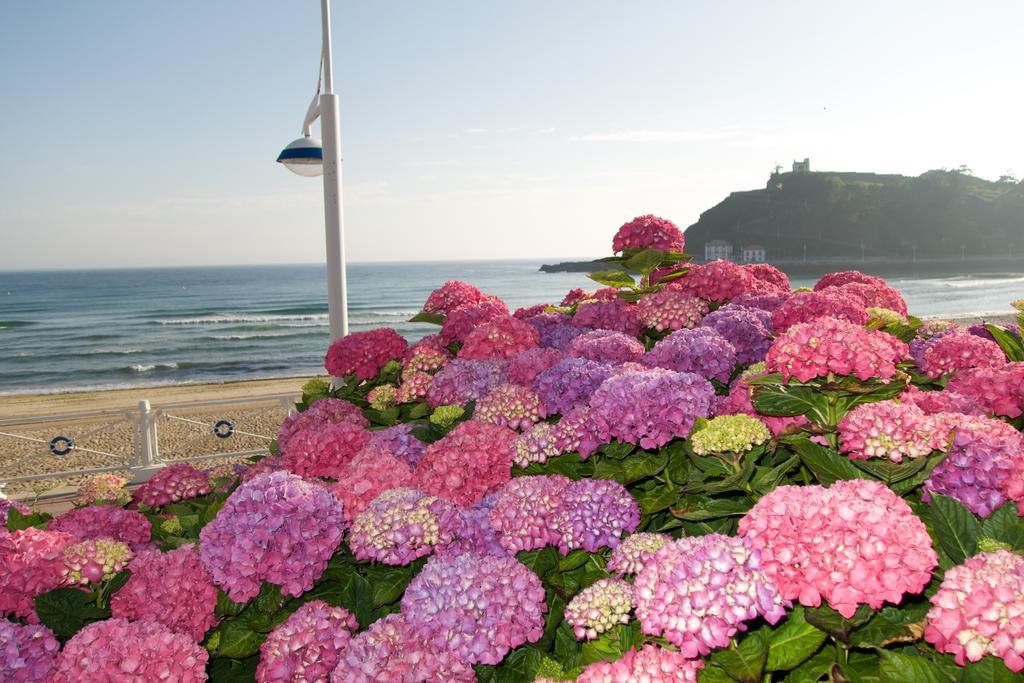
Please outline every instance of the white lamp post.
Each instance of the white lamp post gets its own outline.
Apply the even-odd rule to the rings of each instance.
[[[332,57],[329,0],[321,0],[322,18],[322,93],[318,82],[317,92],[307,112],[303,127],[303,136],[289,144],[276,159],[295,173],[309,178],[323,174],[329,323],[331,342],[348,334],[347,304],[339,116],[339,100],[333,89]],[[323,144],[311,136],[311,125],[320,116]]]

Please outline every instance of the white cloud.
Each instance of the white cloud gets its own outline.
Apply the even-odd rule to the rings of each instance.
[[[547,127],[549,128],[545,128],[537,130],[537,134],[550,134],[555,132],[557,128],[551,127]]]
[[[480,134],[487,133],[489,129],[483,128],[466,128],[463,132],[467,134]]]
[[[691,130],[631,130],[596,133],[569,137],[571,141],[594,142],[690,142],[720,140],[734,137],[739,134],[734,126],[716,128]]]

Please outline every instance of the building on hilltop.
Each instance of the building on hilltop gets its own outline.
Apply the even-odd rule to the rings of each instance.
[[[705,261],[708,262],[718,259],[731,260],[733,255],[733,245],[727,241],[721,240],[711,240],[705,244]]]
[[[809,158],[806,158],[802,161],[798,161],[794,160],[792,164],[792,173],[797,174],[807,174],[811,172],[810,166],[810,162]]]
[[[764,263],[766,260],[766,249],[762,246],[757,244],[753,244],[742,247],[741,253],[742,263]]]

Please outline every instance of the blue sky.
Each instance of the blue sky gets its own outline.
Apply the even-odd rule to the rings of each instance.
[[[815,169],[918,173],[966,164],[984,178],[1024,169],[1019,36],[1024,4],[1017,2],[954,2],[767,3],[547,1],[334,2],[334,16],[336,88],[341,96],[347,233],[350,258],[355,261],[583,256],[605,254],[618,224],[650,211],[687,226],[731,191],[762,186],[773,165],[809,156]],[[298,178],[272,162],[280,148],[297,135],[316,80],[319,45],[318,1],[180,0],[173,2],[62,1],[0,2],[0,269],[321,261],[323,257],[321,181]]]

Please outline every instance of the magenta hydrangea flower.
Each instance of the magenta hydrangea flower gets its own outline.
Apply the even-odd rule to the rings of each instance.
[[[566,357],[566,353],[560,349],[539,347],[520,352],[510,359],[508,367],[508,381],[512,383],[527,387],[532,387],[535,379],[541,372],[554,365]]]
[[[323,487],[286,472],[274,472],[246,482],[233,492],[213,521],[200,531],[200,559],[215,583],[227,592],[232,601],[244,602],[256,596],[264,581],[281,587],[281,593],[297,597],[310,589],[326,568],[328,561],[340,544],[344,525],[341,503]]]
[[[899,397],[901,402],[914,405],[921,409],[925,414],[930,415],[941,413],[959,413],[967,415],[983,415],[986,411],[981,402],[976,397],[963,394],[947,389],[940,391],[922,391],[911,384]]]
[[[613,239],[613,251],[617,253],[622,252],[627,249],[655,249],[668,252],[684,252],[685,239],[682,231],[671,221],[649,214],[638,216],[622,225],[616,233]]]
[[[854,270],[829,273],[821,277],[818,282],[814,285],[814,291],[818,291],[832,287],[841,287],[848,284],[857,283],[872,285],[886,285],[885,280],[879,277],[865,274]]]
[[[637,305],[616,298],[608,300],[586,301],[578,305],[576,312],[572,319],[572,324],[579,328],[602,329],[616,331],[635,337],[639,336],[643,330],[643,325],[638,317]]]
[[[857,297],[864,301],[866,307],[882,308],[896,312],[901,318],[906,319],[907,311],[907,305],[901,293],[884,281],[876,283],[850,283],[837,287],[828,287],[814,290],[825,292],[835,289]]]
[[[1024,435],[1005,422],[990,418],[955,415],[952,443],[944,460],[937,465],[924,485],[926,495],[932,492],[953,497],[977,515],[986,517],[1007,501],[1004,492],[1004,482],[1011,478],[1016,470],[1014,463],[1024,461]]]
[[[476,683],[475,671],[447,649],[438,649],[422,641],[404,614],[391,614],[375,622],[367,629],[355,637],[341,653],[340,660],[330,678],[331,683],[462,683]]]
[[[294,435],[289,441],[289,449],[284,453],[282,463],[289,471],[304,477],[338,478],[354,457],[367,443],[370,437],[369,431],[363,427],[347,422],[339,422],[310,427]]]
[[[778,309],[793,295],[790,291],[784,292],[762,293],[751,293],[743,294],[733,298],[731,302],[733,305],[756,309],[771,313]]]
[[[447,314],[457,309],[497,298],[485,294],[471,284],[460,281],[448,281],[444,285],[430,293],[423,307],[423,311],[429,313]]]
[[[813,321],[826,316],[845,320],[858,325],[866,324],[870,317],[863,299],[837,288],[820,291],[794,293],[791,297],[772,313],[772,328],[777,332],[784,332],[794,325]]]
[[[896,364],[908,355],[907,345],[887,333],[865,329],[860,325],[829,316],[806,323],[799,323],[791,327],[778,337],[766,355],[766,367],[768,371],[781,373],[787,381],[794,376],[802,382],[833,373],[840,375],[852,375],[864,381],[874,378],[890,381],[896,374]]]
[[[547,414],[541,403],[540,397],[530,388],[515,384],[507,383],[494,388],[477,403],[473,416],[476,420],[516,430],[526,430]]]
[[[305,411],[292,413],[283,421],[278,434],[277,444],[279,452],[288,452],[290,439],[301,431],[311,427],[320,427],[329,423],[347,422],[358,426],[369,427],[369,422],[358,407],[349,401],[333,398],[321,398],[312,403]]]
[[[707,301],[725,302],[746,293],[765,291],[763,285],[750,271],[737,264],[723,260],[715,260],[708,263],[690,266],[686,275],[670,282],[667,287],[680,290],[691,295]]]
[[[441,371],[434,375],[426,397],[427,403],[433,408],[443,405],[461,405],[483,397],[493,388],[507,381],[507,362],[500,360],[475,360],[455,359],[447,364]]]
[[[272,630],[260,647],[260,658],[255,677],[257,683],[290,683],[294,681],[313,683],[325,683],[339,662],[341,655],[352,639],[352,632],[359,627],[356,618],[346,609],[332,606],[321,600],[315,600],[302,605],[284,622]]]
[[[697,417],[708,417],[715,391],[709,382],[696,374],[675,372],[661,369],[641,371],[626,371],[605,381],[591,396],[590,403],[593,430],[599,442],[608,443],[612,440],[637,444],[644,448],[657,448],[676,438],[687,438]]]
[[[49,522],[48,527],[51,531],[60,531],[68,533],[81,540],[107,538],[123,542],[133,547],[148,543],[151,536],[151,523],[145,516],[135,511],[125,509],[112,505],[97,505],[88,507],[72,509],[60,515]]]
[[[508,359],[522,351],[539,346],[539,335],[535,328],[527,323],[507,315],[476,326],[466,338],[463,346],[458,355],[463,359],[477,360]]]
[[[743,265],[744,270],[753,275],[756,279],[768,284],[773,289],[780,293],[788,294],[791,290],[791,284],[787,275],[776,267],[767,263],[750,263]]]
[[[705,666],[702,661],[695,659],[688,659],[681,653],[652,644],[647,644],[639,651],[631,649],[621,658],[613,662],[599,661],[586,666],[575,683],[613,683],[639,681],[654,683],[697,683],[697,673]]]
[[[183,634],[176,634],[161,624],[147,621],[130,622],[119,617],[90,623],[74,635],[66,644],[56,659],[52,683],[81,683],[85,681],[158,681],[173,680],[185,683],[194,683],[207,680],[206,666],[208,659],[208,652]]]
[[[367,447],[378,447],[388,451],[405,461],[411,468],[415,468],[426,452],[427,444],[417,438],[411,431],[417,426],[411,423],[403,423],[372,432]]]
[[[628,536],[612,551],[607,564],[607,571],[621,576],[625,574],[638,574],[651,559],[656,552],[674,539],[664,533],[640,532]]]
[[[534,383],[534,387],[540,397],[547,414],[566,414],[575,408],[586,405],[594,391],[613,374],[614,369],[611,365],[581,358],[566,358],[538,374]]]
[[[939,562],[924,524],[912,511],[907,503],[881,482],[857,479],[837,482],[827,489],[819,486],[780,486],[761,498],[739,522],[739,533],[761,552],[761,563],[767,576],[776,584],[781,597],[811,607],[820,606],[823,597],[831,607],[847,618],[852,617],[860,603],[879,610],[886,601],[897,605],[906,593],[920,593],[931,580],[931,571]]]
[[[568,484],[564,490],[562,506],[556,511],[552,522],[560,537],[558,543],[560,552],[564,555],[575,549],[582,548],[589,552],[594,552],[603,547],[616,548],[620,542],[621,537],[634,531],[639,522],[639,506],[631,494],[619,483],[611,480],[593,479],[582,479]]]
[[[85,479],[78,487],[74,501],[76,506],[84,506],[102,503],[112,503],[118,505],[124,505],[131,501],[131,494],[125,487],[127,480],[112,473],[101,473]]]
[[[372,500],[383,491],[394,488],[410,486],[413,479],[413,472],[407,462],[380,447],[368,446],[359,452],[343,471],[337,482],[329,486],[329,490],[342,502],[343,513],[347,523],[351,524],[358,514],[367,508]]]
[[[555,545],[560,541],[561,535],[554,525],[554,518],[562,505],[565,491],[570,482],[569,478],[559,475],[540,475],[514,478],[499,491],[488,517],[490,527],[497,533],[501,546],[513,552],[539,549],[549,545]]]
[[[645,327],[659,332],[667,330],[676,330],[695,327],[708,312],[707,302],[678,289],[667,288],[641,297],[637,305],[638,317]]]
[[[643,361],[647,366],[664,368],[677,372],[697,374],[706,379],[716,379],[723,382],[727,382],[736,365],[737,359],[736,351],[732,344],[715,329],[708,327],[702,327],[693,329],[683,329],[672,333],[660,341],[644,356]]]
[[[20,683],[47,683],[50,678],[60,646],[52,631],[42,625],[21,625],[5,620],[0,620],[0,679]]]
[[[946,571],[937,593],[930,598],[932,606],[928,613],[924,638],[940,652],[953,654],[957,665],[964,666],[969,662],[977,662],[987,655],[999,657],[1012,672],[1024,671],[1024,557],[1002,549],[995,552],[983,552]]]
[[[34,604],[34,597],[60,586],[63,582],[63,551],[79,541],[72,534],[56,531],[42,531],[32,527],[0,535],[0,614],[22,617],[31,623],[39,623]]]
[[[528,467],[530,463],[545,463],[548,459],[559,455],[563,452],[559,447],[558,434],[559,430],[557,425],[544,422],[540,422],[532,426],[517,437],[514,445],[515,453],[513,460],[514,464],[523,468]]]
[[[949,440],[949,432],[914,404],[888,400],[879,402],[862,404],[849,411],[838,424],[841,445],[839,450],[854,459],[884,458],[897,463],[902,462],[903,458],[916,458],[925,457],[935,450],[944,450]]]
[[[375,561],[390,565],[406,565],[418,558],[431,553],[435,547],[442,546],[451,541],[461,522],[456,506],[449,501],[432,496],[413,488],[396,488],[381,492],[354,521],[347,543],[357,559]]]
[[[732,345],[738,363],[745,366],[762,361],[772,343],[771,315],[759,309],[741,307],[734,304],[729,304],[707,315],[701,322],[700,326],[713,329]]]
[[[633,606],[633,585],[619,579],[600,579],[576,595],[566,606],[564,616],[566,621],[573,629],[574,634],[578,640],[591,640],[620,624],[629,623],[629,614]]]
[[[602,445],[597,436],[590,410],[588,405],[584,404],[565,413],[555,426],[554,437],[555,441],[554,445],[556,450],[560,453],[578,452],[582,459],[586,459]]]
[[[408,346],[407,341],[391,328],[379,328],[371,330],[352,333],[332,342],[325,357],[324,367],[331,376],[341,377],[353,374],[360,380],[368,380],[374,378],[389,361],[401,359]]]
[[[161,506],[180,501],[193,499],[210,493],[212,489],[208,477],[201,471],[187,463],[176,463],[163,467],[146,482],[134,491],[133,498],[138,502],[154,507]]]
[[[1006,364],[1006,357],[1000,346],[993,341],[965,333],[953,333],[933,339],[924,350],[920,366],[921,370],[930,377],[937,378],[943,375],[973,368],[997,368]]]
[[[772,625],[784,616],[788,601],[784,601],[760,564],[760,554],[747,540],[716,534],[685,537],[667,544],[655,553],[638,574],[634,586],[636,613],[644,633],[662,637],[678,647],[683,657],[694,658],[707,655],[713,649],[725,647],[737,632],[746,630],[744,622],[763,616]]]
[[[436,650],[449,650],[465,663],[494,665],[500,662],[510,650],[524,643],[539,641],[544,629],[545,591],[538,576],[514,558],[467,553],[462,555],[431,558],[405,591],[401,603],[402,613],[420,638]]]
[[[139,553],[129,564],[131,575],[127,582],[111,597],[110,607],[112,616],[133,621],[149,621],[161,623],[172,631],[186,635],[196,642],[202,642],[206,632],[216,624],[215,610],[217,601],[217,591],[209,574],[201,563],[198,548],[190,543],[166,553],[151,551]]]
[[[587,332],[589,328],[578,327],[572,324],[572,319],[568,314],[558,312],[540,314],[530,318],[525,321],[537,330],[539,337],[539,346],[543,348],[549,348],[564,349],[572,339]]]
[[[488,494],[498,489],[510,479],[512,461],[515,454],[516,433],[506,427],[474,421],[467,421],[459,424],[440,440],[428,446],[426,454],[416,469],[415,476],[417,487],[430,494],[446,498],[460,505],[471,506]]]
[[[1012,419],[1024,414],[1024,362],[1015,362],[996,368],[979,367],[959,371],[951,378],[947,387],[947,391],[955,392],[977,400],[987,412]]]
[[[513,312],[513,316],[521,320],[526,320],[536,315],[539,315],[545,312],[552,304],[541,303],[518,308]]]
[[[440,334],[440,341],[446,346],[454,342],[464,343],[470,334],[479,326],[496,319],[509,317],[508,309],[502,301],[485,301],[460,308],[450,312],[446,316]]]
[[[566,349],[570,356],[586,358],[595,361],[616,364],[640,360],[645,351],[644,345],[635,338],[622,333],[609,330],[593,330],[582,335],[571,341]]]

